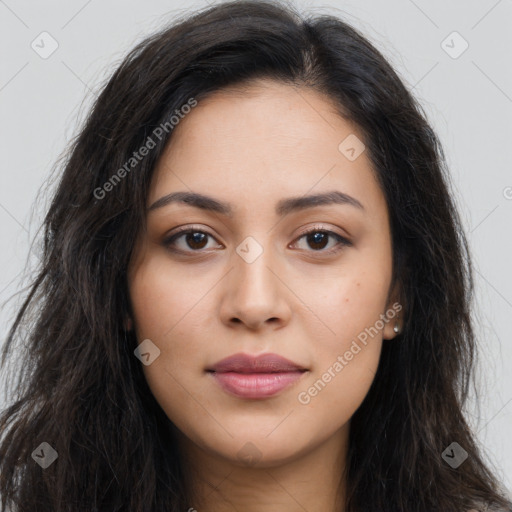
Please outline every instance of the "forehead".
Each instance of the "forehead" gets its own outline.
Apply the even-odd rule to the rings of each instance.
[[[214,148],[219,151],[229,150],[235,157],[241,151],[248,155],[262,149],[259,143],[264,143],[266,151],[259,154],[262,158],[269,150],[284,151],[295,146],[307,144],[306,149],[312,149],[315,145],[324,149],[330,144],[331,154],[337,154],[338,138],[344,134],[354,133],[363,138],[356,125],[341,117],[334,102],[326,96],[309,88],[301,88],[287,84],[268,80],[260,80],[251,85],[233,86],[217,91],[201,100],[195,108],[181,120],[172,135],[170,146],[181,146],[195,144],[200,144],[206,149]],[[299,147],[295,147],[295,151],[298,155],[305,152]],[[251,145],[255,150],[250,153]]]
[[[231,87],[217,92],[204,99],[185,116],[174,129],[169,143],[156,167],[148,200],[149,205],[163,195],[177,190],[209,193],[241,207],[254,201],[267,203],[273,208],[280,198],[336,189],[358,198],[361,203],[378,204],[383,198],[374,176],[370,161],[365,151],[351,161],[340,148],[340,143],[353,136],[362,143],[363,136],[357,126],[340,116],[332,100],[313,90],[269,81],[258,81],[254,85],[241,88]]]

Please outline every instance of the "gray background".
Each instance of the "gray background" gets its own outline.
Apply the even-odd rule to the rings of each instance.
[[[469,405],[469,420],[508,489],[512,489],[512,373],[507,367],[512,361],[510,322],[512,315],[512,275],[510,268],[512,209],[512,175],[510,163],[512,150],[512,0],[453,1],[399,0],[380,2],[376,0],[338,1],[327,2],[297,1],[298,6],[311,12],[337,14],[361,30],[384,54],[419,99],[443,144],[453,179],[454,190],[465,224],[474,259],[476,284],[475,324],[480,343],[480,365],[478,369],[482,406],[479,412],[473,399]],[[1,344],[21,296],[4,302],[23,286],[24,269],[37,263],[37,257],[29,252],[47,204],[44,197],[35,202],[39,192],[53,185],[47,180],[51,169],[78,127],[100,86],[133,45],[177,15],[205,6],[206,2],[109,0],[43,1],[0,0],[0,104],[1,154],[0,225],[2,246],[0,261]],[[30,47],[33,40],[42,47],[39,36],[45,30],[58,42],[58,49],[45,60]],[[444,50],[450,45],[452,54],[461,50],[462,41],[449,35],[456,30],[470,46],[455,59]],[[51,48],[48,38],[44,48]]]

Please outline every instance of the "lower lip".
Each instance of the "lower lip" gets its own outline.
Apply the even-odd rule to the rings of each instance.
[[[270,397],[276,394],[295,383],[300,379],[305,372],[299,371],[292,371],[288,372],[243,374],[243,373],[228,372],[222,373],[210,372],[215,379],[225,391],[231,394],[242,398],[259,399]]]

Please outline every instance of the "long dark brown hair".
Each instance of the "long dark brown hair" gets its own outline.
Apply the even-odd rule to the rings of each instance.
[[[57,170],[62,171],[43,225],[41,263],[7,337],[1,367],[7,372],[7,357],[18,343],[19,366],[8,380],[15,392],[13,401],[0,416],[0,487],[2,509],[15,512],[182,511],[193,506],[194,497],[187,495],[175,429],[151,393],[134,350],[138,344],[133,331],[125,331],[122,321],[130,311],[126,272],[136,237],[144,225],[146,196],[156,164],[172,134],[171,128],[155,138],[155,129],[163,126],[192,99],[198,102],[223,87],[262,78],[313,89],[330,97],[338,107],[340,115],[360,127],[369,158],[388,205],[393,243],[393,282],[400,285],[404,307],[403,330],[393,342],[384,342],[379,368],[366,398],[352,418],[348,457],[346,511],[355,512],[462,512],[483,504],[509,506],[463,415],[472,379],[476,345],[470,317],[473,283],[468,247],[452,197],[443,150],[422,109],[381,53],[361,34],[336,16],[322,15],[305,17],[291,6],[260,1],[235,1],[217,4],[180,19],[137,45],[125,58],[103,88]],[[45,469],[35,462],[34,451],[46,442],[59,454],[57,460]],[[441,454],[455,441],[468,453],[468,458],[456,469]],[[125,165],[153,134],[154,147],[134,165]]]

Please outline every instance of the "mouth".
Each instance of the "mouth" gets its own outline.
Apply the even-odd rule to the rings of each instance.
[[[206,371],[221,388],[230,395],[246,399],[264,399],[275,395],[299,381],[309,370],[277,354],[265,354],[258,356],[253,356],[246,354],[236,354],[222,360]]]

